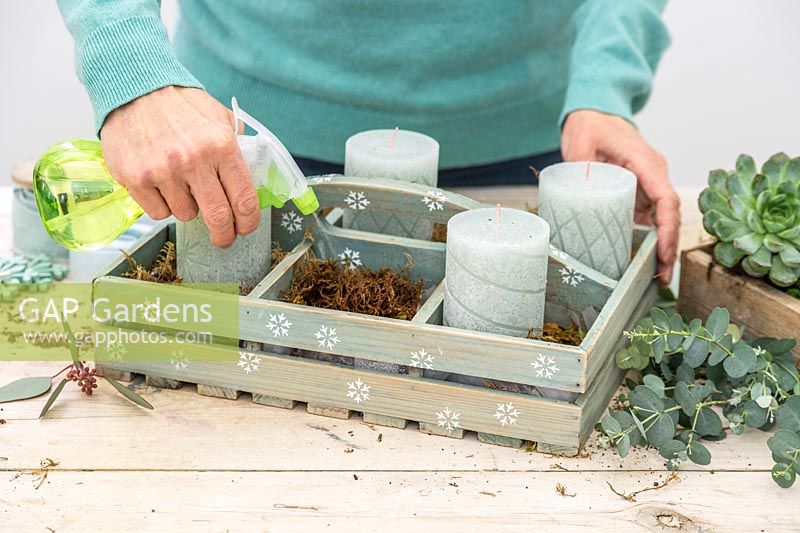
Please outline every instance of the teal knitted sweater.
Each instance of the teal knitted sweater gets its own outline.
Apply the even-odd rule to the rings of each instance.
[[[655,68],[670,39],[660,16],[666,0],[185,0],[172,45],[160,18],[159,0],[58,0],[62,15],[75,41],[76,70],[92,101],[98,131],[110,111],[137,97],[167,85],[203,87],[227,106],[235,95],[242,107],[274,131],[294,154],[334,162],[343,162],[345,138],[361,130],[398,127],[430,134],[440,142],[442,168],[471,166],[546,152],[558,148],[560,126],[566,114],[577,109],[594,109],[631,119],[648,98]]]

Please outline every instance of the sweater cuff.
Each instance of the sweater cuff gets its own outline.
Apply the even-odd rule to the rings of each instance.
[[[160,19],[148,16],[141,16],[118,21],[96,30],[78,47],[76,60],[78,75],[88,92],[95,116],[95,128],[98,134],[108,114],[115,109],[143,95],[163,87],[171,85],[186,87],[203,88],[197,79],[178,61],[169,41],[167,33]]]
[[[586,109],[593,110],[621,117],[634,124],[633,98],[624,91],[619,89],[619,83],[624,80],[615,80],[610,76],[602,76],[601,79],[571,80],[568,87],[565,101],[558,123],[561,128],[569,113],[577,110]]]

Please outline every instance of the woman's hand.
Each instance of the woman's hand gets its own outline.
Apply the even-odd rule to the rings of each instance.
[[[680,201],[669,180],[666,160],[648,144],[633,125],[622,118],[591,110],[578,110],[569,114],[564,123],[562,134],[562,153],[565,161],[597,161],[610,163],[627,168],[637,176],[638,182],[635,216],[636,223],[657,225],[658,239],[658,270],[659,284],[665,286],[671,281],[678,245],[678,232],[680,224]]]
[[[252,233],[259,224],[258,201],[249,171],[243,159],[234,134],[231,112],[203,90],[168,86],[138,98],[110,113],[101,130],[102,149],[107,166],[113,177],[121,184],[153,219],[163,219],[173,214],[180,221],[194,220],[199,211],[210,231],[211,242],[220,247],[227,247],[233,243],[237,235]]]

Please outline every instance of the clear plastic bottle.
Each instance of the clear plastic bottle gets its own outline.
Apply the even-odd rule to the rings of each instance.
[[[34,171],[34,191],[40,215],[47,231],[54,241],[66,248],[74,250],[95,250],[109,244],[125,231],[143,214],[143,210],[112,177],[103,159],[100,142],[94,140],[74,139],[53,145],[44,152],[37,162]],[[303,214],[313,214],[319,207],[315,193],[282,143],[264,126],[239,108],[234,97],[232,104],[237,132],[239,121],[245,123],[256,131],[256,135],[238,135],[237,139],[244,158],[251,172],[261,208],[272,206],[280,208],[291,199]]]

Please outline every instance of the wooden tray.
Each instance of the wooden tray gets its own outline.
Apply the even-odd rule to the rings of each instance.
[[[309,412],[343,418],[360,411],[367,422],[404,428],[408,420],[418,422],[422,431],[460,438],[465,430],[476,431],[482,441],[515,446],[526,440],[537,442],[541,451],[576,454],[605,408],[624,374],[614,365],[614,354],[624,342],[622,333],[653,306],[657,295],[652,279],[656,266],[655,230],[636,227],[633,259],[618,283],[551,247],[546,296],[546,321],[578,321],[588,332],[579,347],[457,329],[441,326],[443,293],[445,244],[343,229],[335,225],[345,209],[361,206],[389,213],[406,213],[442,224],[458,212],[485,205],[447,191],[393,181],[329,176],[312,179],[322,209],[331,208],[325,219],[306,218],[290,232],[273,222],[273,240],[295,248],[247,295],[239,298],[238,328],[244,357],[258,357],[258,370],[248,373],[235,363],[197,361],[180,370],[169,365],[169,356],[144,361],[101,363],[101,371],[129,378],[131,373],[144,374],[153,386],[177,386],[183,382],[197,383],[199,393],[236,399],[241,391],[251,393],[255,402],[289,408],[306,401]],[[294,267],[310,249],[320,258],[357,258],[366,268],[403,267],[412,256],[411,276],[424,279],[430,294],[411,322],[301,306],[278,301],[281,292],[290,284]],[[120,278],[128,265],[120,259],[95,281],[95,296],[117,300],[133,293],[144,299],[171,291],[194,290]],[[570,402],[432,379],[429,370],[542,387],[578,396]],[[401,365],[408,374],[381,372],[290,355],[321,351],[331,355]],[[167,222],[142,239],[131,253],[142,264],[150,264],[166,241],[174,239],[174,225]],[[266,327],[277,319],[291,324],[284,335]],[[215,339],[231,332],[215,321]],[[319,342],[333,328],[336,342]],[[272,214],[279,221],[290,208]],[[301,237],[308,228],[311,238]]]

